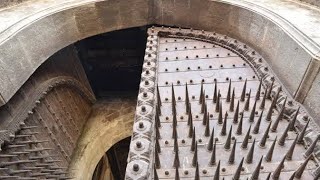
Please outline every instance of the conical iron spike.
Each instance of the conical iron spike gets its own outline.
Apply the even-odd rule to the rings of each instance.
[[[234,164],[235,158],[235,156],[236,146],[237,142],[235,138],[234,142],[231,152],[229,156],[228,164],[229,163],[230,164]]]
[[[261,166],[262,165],[263,155],[260,159],[259,163],[258,164],[253,172],[251,177],[250,180],[258,180],[259,178]]]
[[[312,157],[312,155],[309,155],[305,160],[295,172],[295,176],[294,177],[299,179],[301,178],[303,173],[304,173],[306,167],[309,161]]]
[[[216,141],[215,141],[213,146],[210,160],[209,165],[212,166],[216,164]]]
[[[239,107],[239,99],[237,105],[234,115],[233,122],[234,123],[238,123]]]
[[[196,141],[195,146],[194,155],[192,161],[192,166],[195,167],[198,162],[198,149],[197,151],[198,148],[197,143]]]
[[[265,92],[262,100],[259,107],[260,109],[264,109],[265,107],[266,96],[267,88]]]
[[[319,139],[320,135],[317,135],[316,139],[315,139],[309,147],[304,154],[305,157],[307,157],[312,154],[314,150]]]
[[[266,142],[269,135],[269,132],[271,125],[272,122],[270,120],[270,122],[261,139],[259,145],[261,147],[265,147]]]
[[[192,140],[191,147],[191,151],[194,152],[195,151],[196,141],[195,128],[196,127],[193,127]]]
[[[246,162],[247,164],[251,164],[253,160],[255,145],[255,141],[257,140],[254,139],[250,149],[246,157]]]
[[[284,158],[283,156],[283,158],[276,169],[273,173],[272,176],[274,180],[278,180],[280,176],[281,172],[284,167],[285,156]]]
[[[232,130],[232,126],[231,124],[230,128],[227,139],[226,140],[224,147],[227,151],[228,150],[230,149],[231,142]]]
[[[213,180],[219,180],[220,178],[220,161],[219,159],[217,167],[215,171]]]
[[[253,106],[253,107],[250,114],[249,121],[250,122],[254,122],[255,115],[256,111],[256,99]]]
[[[251,125],[250,125],[248,130],[241,145],[241,148],[246,149],[248,145],[249,139],[250,137]]]
[[[297,144],[303,144],[303,140],[305,135],[306,130],[308,127],[308,125],[310,121],[309,119],[308,121],[300,133],[298,139]]]
[[[207,149],[209,151],[211,151],[213,147],[214,139],[214,128],[213,126],[212,130],[208,144]]]
[[[227,92],[226,102],[230,102],[231,98],[231,78],[229,81],[228,91]]]
[[[205,133],[204,135],[207,137],[211,136],[210,135],[210,126],[209,113],[207,113],[207,120],[206,124]]]
[[[265,157],[265,160],[268,162],[270,162],[272,159],[275,146],[277,139],[277,135],[274,140],[267,153]]]
[[[250,105],[251,94],[251,90],[250,88],[249,93],[247,97],[247,99],[245,103],[244,109],[245,111],[249,111]]]
[[[253,130],[253,134],[258,134],[260,129],[261,119],[262,121],[263,113],[265,111],[262,110],[258,120],[255,125],[254,129]]]
[[[287,135],[288,137],[288,132],[290,127],[290,123],[289,122],[286,128],[280,138],[278,142],[278,143],[280,146],[284,146]]]
[[[180,180],[179,171],[177,165],[175,168],[175,180]]]
[[[234,175],[232,179],[233,180],[240,180],[240,177],[242,169],[244,158],[242,158],[241,162],[240,162]]]
[[[295,129],[295,124],[297,117],[299,113],[300,108],[299,106],[295,113],[293,117],[290,122],[290,126],[289,131],[294,131]]]
[[[300,134],[297,134],[295,139],[291,145],[287,153],[286,154],[286,159],[288,160],[292,160],[292,158],[296,144],[297,144],[298,136]]]
[[[260,99],[260,95],[262,84],[262,79],[261,77],[260,81],[256,94],[255,100],[259,100]]]
[[[232,113],[234,111],[234,107],[235,93],[235,88],[233,88],[231,99],[229,109]]]
[[[245,81],[241,95],[240,100],[241,101],[243,102],[245,99],[246,92],[247,78]]]
[[[237,135],[241,135],[242,134],[242,130],[243,120],[244,112],[242,112],[241,115],[239,123],[237,129],[236,133]]]
[[[226,127],[227,129],[227,119],[228,115],[226,111],[224,121],[222,127],[220,135],[223,136],[225,136],[227,131]]]

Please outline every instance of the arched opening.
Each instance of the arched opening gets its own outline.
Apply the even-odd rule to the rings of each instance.
[[[127,160],[129,149],[131,138],[132,137],[128,137],[124,139],[123,139],[112,146],[103,156],[99,162],[96,167],[93,175],[92,180],[103,180],[107,179],[109,180],[124,179],[127,162]]]

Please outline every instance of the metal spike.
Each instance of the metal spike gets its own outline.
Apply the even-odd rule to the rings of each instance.
[[[185,89],[185,99],[186,113],[189,113],[190,109],[189,102],[190,104],[189,94],[188,90],[188,86],[186,82]]]
[[[160,139],[161,137],[159,129],[159,127],[155,126],[156,134],[156,139]]]
[[[209,151],[211,151],[213,147],[213,142],[214,144],[213,140],[214,142],[214,128],[213,126],[212,130],[208,144],[207,149]]]
[[[178,144],[177,136],[175,136],[174,141],[174,152],[177,153],[178,153],[179,149]]]
[[[290,180],[294,180],[295,178],[295,176],[296,172],[294,172],[289,179]]]
[[[201,80],[201,86],[199,99],[199,103],[202,104],[204,94],[203,93],[203,83]]]
[[[309,119],[308,121],[300,133],[298,139],[297,144],[303,144],[303,140],[305,135],[306,130],[310,121]]]
[[[218,122],[220,124],[224,123],[223,122],[222,115],[222,105],[220,102],[220,106],[221,106],[219,109]]]
[[[225,149],[228,150],[230,149],[231,142],[232,130],[232,124],[230,127],[229,133],[224,146]]]
[[[202,97],[201,106],[201,113],[204,113],[205,111],[206,102],[205,101],[205,92],[204,92]]]
[[[160,93],[159,88],[157,83],[157,104],[160,108],[162,106],[161,97],[160,98]]]
[[[157,127],[161,127],[160,116],[159,118],[160,114],[159,109],[160,109],[157,105],[156,110],[155,120],[155,124]]]
[[[297,117],[299,113],[300,108],[299,106],[295,113],[294,117],[292,118],[290,122],[290,126],[289,131],[294,131],[295,129],[295,124]]]
[[[177,127],[176,123],[173,123],[172,132],[172,137],[173,139],[177,139],[178,134],[177,133]]]
[[[215,108],[215,112],[219,112],[221,104],[220,99],[220,89],[218,92],[217,102]]]
[[[179,171],[177,165],[175,168],[175,180],[180,180]]]
[[[228,90],[226,100],[226,102],[230,102],[231,94],[231,80],[230,78],[229,83]]]
[[[258,134],[259,132],[261,122],[263,114],[264,111],[262,110],[258,120],[255,125],[255,126],[253,130],[253,134]]]
[[[250,180],[258,180],[259,178],[261,166],[262,165],[263,155],[260,159],[259,163],[258,164],[253,172],[251,177]]]
[[[159,155],[157,150],[155,150],[155,166],[158,170],[161,166]]]
[[[175,156],[173,166],[176,167],[180,167],[179,153],[177,152],[175,152]]]
[[[250,114],[249,121],[250,122],[254,122],[254,120],[256,109],[256,99],[253,106],[253,107]]]
[[[260,107],[258,108],[263,109],[265,108],[265,103],[266,97],[267,89],[266,89],[262,100],[260,104]]]
[[[197,142],[195,142],[195,148],[194,155],[192,161],[192,166],[195,167],[198,161],[198,153],[197,146]]]
[[[222,126],[221,133],[220,132],[221,136],[225,136],[226,134],[227,129],[226,131],[227,125],[227,120],[228,114],[226,111],[224,121]]]
[[[210,165],[212,166],[216,164],[216,142],[215,140],[213,147],[211,156],[209,164]]]
[[[279,95],[281,91],[281,90],[280,86],[277,90],[277,92],[275,96],[272,101],[271,106],[275,108],[276,106],[277,100],[278,102]]]
[[[271,121],[271,119],[273,111],[273,107],[271,106],[270,106],[266,117],[266,121]]]
[[[271,125],[272,122],[270,122],[265,132],[264,133],[264,134],[260,141],[259,145],[260,147],[264,147],[267,139],[268,137],[269,132]]]
[[[242,128],[243,120],[244,112],[242,112],[241,115],[239,123],[237,129],[236,133],[237,135],[241,135],[242,133]]]
[[[232,180],[239,180],[240,178],[241,173],[244,159],[243,157],[233,177]]]
[[[235,113],[234,114],[233,123],[238,123],[239,107],[239,99],[238,101]]]
[[[301,178],[302,175],[305,170],[306,167],[309,161],[312,157],[311,153],[300,166],[295,172],[295,176],[293,177],[300,178]]]
[[[171,87],[172,91],[172,106],[175,107],[176,105],[176,101],[175,96],[174,87],[172,83],[172,89]]]
[[[266,180],[270,180],[271,174],[271,172],[270,172],[267,177]]]
[[[266,96],[267,99],[271,99],[271,94],[273,87],[274,81],[272,81],[270,86],[268,86],[268,90]]]
[[[210,126],[209,113],[207,113],[207,120],[206,124],[205,133],[204,135],[207,137],[211,136],[210,135]]]
[[[297,134],[295,139],[291,145],[287,153],[286,154],[286,159],[288,160],[292,160],[293,153],[296,145],[297,143],[298,138],[298,134]]]
[[[250,88],[249,93],[247,99],[245,103],[244,111],[245,109],[245,111],[249,111],[250,104],[251,90]]]
[[[262,83],[262,79],[261,77],[260,81],[256,94],[255,100],[259,100],[260,99],[260,95]]]
[[[284,166],[285,157],[284,156],[280,163],[276,169],[273,173],[272,176],[274,180],[278,180],[280,176],[282,170]]]
[[[282,120],[283,119],[284,109],[285,111],[285,106],[287,98],[286,98],[284,102],[280,112],[271,129],[272,132],[276,132],[278,125],[281,119]]]
[[[203,115],[203,119],[202,124],[205,125],[206,125],[207,120],[209,117],[207,113],[207,106],[205,103],[204,108]],[[203,102],[204,102],[204,101],[203,100]]]
[[[248,145],[248,142],[250,137],[251,125],[250,125],[248,130],[245,136],[241,146],[243,149],[246,149]]]
[[[193,124],[192,120],[193,122],[192,117],[191,105],[189,102],[188,108],[189,106],[188,110],[189,108],[188,115],[188,121],[187,125]]]
[[[234,107],[235,93],[235,88],[233,88],[231,99],[229,109],[232,113],[234,111]]]
[[[213,103],[217,103],[217,97],[218,99],[217,94],[217,81],[215,81],[214,93],[213,98]]]
[[[199,170],[199,166],[197,161],[196,165],[195,178],[195,180],[200,180]]]
[[[255,141],[257,140],[254,139],[250,149],[246,157],[246,163],[251,164],[253,160],[254,151],[255,145]]]
[[[218,163],[214,176],[213,180],[219,180],[220,178],[220,161],[219,159]]]
[[[161,153],[161,149],[158,138],[156,136],[155,148],[158,153]]]
[[[247,78],[245,81],[241,95],[240,100],[241,101],[243,102],[245,99],[246,92]]]
[[[285,144],[286,137],[288,136],[288,132],[290,127],[290,123],[289,122],[286,128],[280,138],[278,142],[279,145],[282,146]]]
[[[277,135],[274,140],[267,153],[265,157],[265,160],[268,162],[270,162],[272,159],[275,146],[275,144],[277,140]]]
[[[316,139],[315,139],[304,154],[305,157],[307,157],[311,154],[312,154],[319,139],[320,135],[317,135]]]
[[[192,139],[191,150],[193,153],[195,151],[196,145],[196,138],[195,131],[195,127],[193,127]]]
[[[235,153],[237,141],[235,138],[234,142],[229,158],[228,163],[230,164],[234,164],[235,158]]]
[[[192,117],[192,115],[189,116],[191,117],[190,120],[189,131],[188,136],[189,138],[193,137],[194,129]]]
[[[154,171],[154,180],[159,180],[159,179],[156,168],[156,167],[154,163],[154,169],[153,167]]]

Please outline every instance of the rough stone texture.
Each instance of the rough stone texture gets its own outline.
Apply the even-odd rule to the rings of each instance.
[[[320,7],[320,1],[318,0],[296,0],[298,1],[307,3],[313,5]]]
[[[319,70],[318,68],[318,73],[315,80],[303,104],[305,105],[305,106],[309,111],[313,117],[316,117],[317,123],[320,124],[320,118],[319,120],[320,114],[320,110],[319,112],[320,106],[320,75]]]
[[[32,0],[2,0],[0,3],[0,8],[12,6],[25,2],[30,1]]]
[[[19,89],[18,83],[21,86],[33,72],[46,60],[53,54],[62,48],[76,41],[84,38],[90,36],[104,32],[148,24],[148,1],[144,0],[118,1],[113,0],[111,1],[105,1],[88,4],[82,2],[82,6],[80,6],[46,16],[46,18],[41,18],[23,28],[23,30],[18,32],[9,39],[2,39],[0,46],[7,48],[1,48],[0,53],[1,54],[0,61],[1,72],[0,83],[4,85],[0,87],[0,91],[4,102],[8,101],[13,94],[11,94]],[[32,36],[32,40],[28,39]],[[58,9],[62,7],[60,5]]]
[[[132,127],[134,118],[134,114],[136,102],[134,99],[116,99],[110,100],[106,100],[98,101],[93,107],[91,115],[88,120],[84,130],[80,138],[78,143],[77,150],[73,157],[69,168],[71,173],[71,177],[78,180],[86,180],[91,178],[93,174],[95,168],[101,158],[109,148],[119,141],[129,136],[131,136],[132,132]]]
[[[268,1],[260,0],[248,1],[244,0],[238,1],[230,0],[208,1],[191,0],[187,2],[180,0],[172,1],[133,0],[129,1],[105,1],[93,2],[89,0],[80,2],[71,0],[62,2],[48,0],[50,1],[36,1],[19,5],[13,9],[2,11],[3,23],[0,27],[2,32],[0,36],[1,44],[0,56],[1,74],[0,83],[6,85],[0,87],[2,105],[8,101],[19,88],[35,70],[42,63],[55,52],[71,43],[89,36],[113,30],[153,23],[190,27],[220,32],[242,40],[261,52],[269,62],[280,79],[286,86],[291,95],[295,94],[303,78],[306,69],[312,57],[318,54],[320,41],[318,29],[320,14],[319,10],[309,6],[285,0],[276,0]],[[27,15],[28,19],[21,19]]]
[[[0,108],[0,114],[1,118],[0,127],[0,168],[7,168],[7,170],[0,171],[0,179],[13,174],[18,177],[31,177],[36,176],[40,178],[46,178],[63,177],[69,164],[78,139],[82,131],[83,126],[91,110],[91,106],[95,99],[87,80],[85,74],[74,50],[73,45],[61,51],[53,56],[35,72],[8,103]],[[21,170],[21,165],[27,165],[30,171],[17,173],[12,173],[16,170]],[[50,165],[39,165],[47,162]],[[15,155],[13,154],[21,152],[21,154]],[[14,155],[14,158],[8,157]],[[41,169],[34,168],[36,166]],[[61,175],[54,173],[62,173]],[[49,172],[47,174],[42,172]]]

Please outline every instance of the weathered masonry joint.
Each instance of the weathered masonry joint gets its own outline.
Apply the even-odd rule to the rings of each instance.
[[[135,117],[126,173],[126,179],[234,179],[316,179],[320,177],[319,160],[320,156],[318,143],[319,137],[319,127],[301,104],[296,102],[277,77],[261,55],[253,49],[238,40],[213,32],[189,29],[157,27],[153,27],[148,30],[148,38]]]

